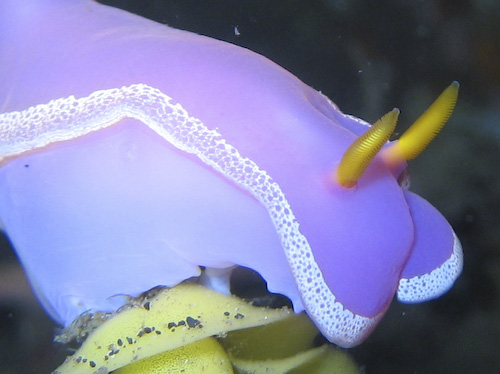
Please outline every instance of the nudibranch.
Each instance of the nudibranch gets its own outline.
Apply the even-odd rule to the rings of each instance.
[[[266,279],[270,291],[289,296],[297,313],[305,309],[327,340],[348,348],[364,340],[384,315],[395,293],[402,302],[418,302],[435,298],[449,290],[462,269],[462,247],[449,224],[428,202],[404,188],[403,178],[407,160],[416,156],[447,121],[457,98],[458,84],[454,82],[399,140],[389,142],[399,111],[392,110],[373,126],[343,113],[326,97],[264,57],[243,48],[189,32],[177,30],[88,0],[4,0],[0,6],[0,82],[0,219],[43,306],[54,319],[66,327],[84,311],[113,311],[125,302],[119,295],[137,295],[158,285],[171,286],[200,275],[200,265],[210,274],[239,265],[254,269]]]

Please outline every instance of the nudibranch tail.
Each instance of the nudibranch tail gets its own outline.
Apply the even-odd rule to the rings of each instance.
[[[450,117],[454,109],[457,100],[459,84],[456,80],[451,85],[447,87],[435,101],[431,105],[410,127],[405,133],[384,152],[384,156],[389,163],[394,164],[413,159],[421,153],[435,137],[439,133]]]
[[[399,113],[399,109],[393,109],[381,118],[368,130],[361,136],[346,150],[338,167],[336,172],[338,182],[344,187],[350,188],[354,186],[373,159],[392,134],[396,126]]]

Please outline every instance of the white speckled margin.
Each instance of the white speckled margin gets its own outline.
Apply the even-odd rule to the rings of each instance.
[[[277,183],[251,160],[240,155],[237,149],[227,143],[217,131],[208,129],[201,121],[188,115],[181,105],[171,103],[172,99],[159,90],[143,84],[135,84],[124,87],[97,91],[86,97],[77,99],[73,96],[58,99],[17,112],[0,114],[0,160],[42,147],[55,142],[69,140],[110,126],[127,117],[136,119],[142,122],[178,149],[197,155],[202,161],[250,192],[266,207],[281,241],[308,314],[328,340],[344,347],[350,347],[359,343],[379,321],[381,315],[369,318],[354,314],[338,302],[325,282],[307,240],[299,230],[299,225],[283,192]]]
[[[452,254],[443,264],[429,273],[411,278],[401,278],[399,284],[397,292],[397,297],[400,302],[409,303],[417,303],[434,299],[444,294],[451,288],[463,269],[463,254],[461,245],[459,239],[453,231],[454,242]]]

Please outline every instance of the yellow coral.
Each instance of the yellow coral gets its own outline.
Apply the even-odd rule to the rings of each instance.
[[[172,373],[195,374],[233,374],[233,368],[229,358],[224,350],[215,338],[207,338],[200,341],[169,351],[160,354],[128,365],[114,372],[113,374],[168,374]]]
[[[131,308],[116,315],[93,332],[76,353],[68,358],[53,374],[104,374],[145,358],[188,345],[211,336],[219,335],[230,331],[268,324],[285,318],[293,312],[287,309],[272,309],[255,307],[236,297],[223,295],[196,284],[182,284],[170,289],[164,289],[148,300],[147,307],[140,306]]]

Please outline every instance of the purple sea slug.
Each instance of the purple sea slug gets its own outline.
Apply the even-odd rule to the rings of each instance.
[[[207,268],[207,285],[221,279],[235,264],[256,270],[267,281],[269,290],[289,296],[297,313],[305,309],[325,337],[340,346],[352,347],[365,339],[384,315],[395,293],[402,302],[419,302],[438,297],[450,288],[462,270],[462,249],[450,225],[430,204],[404,187],[406,161],[418,155],[449,117],[455,103],[459,84],[453,83],[398,141],[389,142],[399,111],[391,111],[372,127],[360,119],[341,113],[329,99],[271,61],[242,47],[171,28],[89,0],[2,0],[0,12],[0,220],[16,250],[34,290],[47,312],[60,324],[67,326],[84,311],[112,311],[124,303],[123,295],[137,295],[158,285],[173,286],[200,273],[200,266]]]

